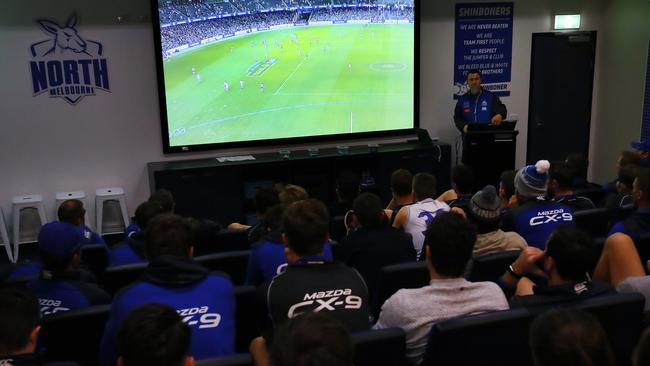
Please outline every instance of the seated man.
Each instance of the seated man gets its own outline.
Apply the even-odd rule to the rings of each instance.
[[[132,232],[125,241],[112,248],[109,258],[108,267],[130,264],[146,262],[145,247],[145,231],[148,223],[152,218],[161,213],[161,209],[158,203],[150,201],[146,201],[138,206],[135,212],[135,224],[139,227],[138,231]]]
[[[40,328],[40,316],[38,300],[31,291],[22,288],[12,287],[0,289],[0,365],[7,366],[28,366],[45,365],[35,352]],[[57,366],[76,365],[75,363],[56,363]]]
[[[0,292],[0,365],[13,365],[38,364],[36,355],[34,354],[40,329],[40,308],[38,300],[31,291],[21,288],[2,288]]]
[[[391,200],[386,208],[386,213],[390,220],[390,224],[392,224],[399,210],[403,207],[414,203],[414,200],[412,190],[412,182],[413,176],[411,172],[405,169],[398,169],[392,173],[390,183],[392,196]]]
[[[348,366],[353,366],[354,346],[350,338],[350,333],[341,322],[328,316],[322,312],[309,312],[290,320],[279,331],[271,353],[272,364],[276,366],[327,365]]]
[[[450,207],[446,203],[437,201],[434,198],[436,194],[436,180],[433,175],[426,173],[419,173],[414,176],[412,189],[414,197],[417,202],[411,205],[401,208],[394,221],[393,227],[400,229],[412,236],[414,247],[419,258],[422,254],[424,239],[424,234],[428,225],[435,217],[441,213],[450,211]]]
[[[564,225],[555,230],[550,237],[545,251],[543,252],[537,248],[527,248],[511,266],[503,278],[507,284],[516,285],[516,296],[511,299],[510,303],[511,307],[525,307],[534,312],[541,312],[551,305],[572,303],[602,295],[616,293],[613,287],[609,284],[591,280],[589,274],[596,262],[595,244],[589,235],[572,225]],[[547,283],[543,285],[536,285],[524,275],[529,274],[547,278]]]
[[[229,224],[227,229],[234,231],[247,231],[249,243],[254,243],[260,240],[265,233],[264,231],[263,218],[268,209],[280,203],[278,193],[274,188],[261,188],[257,190],[254,199],[258,223],[254,225],[247,225],[236,222]]]
[[[550,178],[548,186],[549,195],[552,199],[552,201],[570,207],[574,212],[577,211],[596,208],[594,204],[589,198],[574,194],[572,183],[575,173],[572,167],[568,164],[564,162],[554,162],[550,168]]]
[[[632,165],[620,168],[617,180],[614,183],[615,189],[615,193],[612,193],[605,198],[604,203],[604,207],[606,208],[616,216],[621,208],[634,204],[634,200],[632,194],[634,181],[638,173],[638,167]]]
[[[125,319],[118,334],[118,345],[119,357],[116,366],[194,366],[194,358],[190,355],[191,337],[191,328],[183,322],[183,318],[171,307],[159,304],[148,304],[135,309]]]
[[[476,242],[473,249],[473,256],[479,256],[495,252],[511,250],[522,250],[527,247],[527,243],[520,235],[515,232],[504,232],[499,227],[499,222],[501,214],[499,207],[499,199],[495,187],[488,185],[474,195],[469,202],[467,219],[475,225],[478,231]]]
[[[158,209],[158,213],[165,213],[172,214],[174,210],[175,206],[175,202],[172,193],[165,189],[159,189],[150,196],[147,202],[155,205]],[[143,230],[138,224],[136,219],[136,221],[128,226],[125,231],[125,239],[129,238],[136,232]]]
[[[470,283],[462,277],[468,262],[472,255],[472,251],[476,238],[476,232],[472,225],[456,213],[444,213],[434,218],[426,232],[426,261],[431,280],[429,285],[418,289],[402,289],[389,298],[382,307],[379,319],[373,328],[378,329],[394,327],[401,327],[406,333],[407,358],[415,364],[421,363],[426,346],[428,335],[433,324],[454,317],[491,311],[508,309],[508,303],[501,289],[492,282]]]
[[[458,207],[466,211],[470,199],[471,199],[474,189],[475,179],[473,171],[469,166],[463,165],[457,165],[452,170],[451,175],[452,189],[447,191],[437,198],[437,201],[441,201],[446,203],[451,207]]]
[[[60,222],[66,223],[77,226],[82,233],[83,237],[83,241],[82,244],[106,244],[101,235],[92,231],[89,227],[85,225],[85,215],[86,211],[81,201],[76,199],[70,199],[61,203],[58,209],[57,215]]]
[[[282,239],[282,219],[285,209],[283,205],[276,205],[266,211],[262,220],[266,233],[262,238],[262,240],[253,247],[248,263],[245,284],[248,285],[258,286],[268,281],[285,270],[287,266],[287,258],[285,254],[285,246]],[[324,255],[327,260],[333,260],[332,249],[330,244],[326,243],[324,247]]]
[[[363,193],[355,199],[353,205],[354,213],[360,225],[359,229],[345,237],[336,248],[337,259],[358,270],[363,277],[371,294],[375,294],[379,274],[382,267],[389,265],[416,260],[416,254],[410,237],[403,232],[388,225],[388,219],[382,210],[380,197],[372,193]]]
[[[639,156],[640,160],[640,166],[644,168],[650,168],[650,141],[642,139],[641,141],[637,142],[632,142],[630,146],[635,150],[634,152]]]
[[[638,169],[640,166],[641,159],[635,152],[629,151],[622,151],[618,158],[615,166],[617,174],[617,176],[620,175],[621,169],[628,167],[632,167]],[[614,180],[603,185],[603,189],[606,195],[616,193],[616,184],[617,180]]]
[[[548,171],[550,167],[550,163],[544,159],[533,165],[527,166],[519,170],[515,177],[515,190],[517,198],[518,206],[511,209],[503,215],[500,224],[503,231],[515,231],[525,239],[528,245],[544,249],[548,238],[553,230],[560,225],[574,222],[574,213],[568,206],[543,199],[547,191],[547,185],[549,177]]]
[[[55,221],[42,226],[38,238],[38,242],[43,268],[39,279],[31,281],[26,284],[38,297],[41,305],[41,312],[44,316],[60,312],[84,308],[95,305],[106,304],[111,302],[110,296],[96,285],[92,274],[79,269],[79,264],[81,260],[80,251],[84,238],[78,227],[70,224]]]
[[[579,310],[551,310],[541,315],[534,320],[530,328],[530,344],[534,366],[584,366],[588,365],[611,366],[616,366],[615,357],[605,332],[595,316]]]
[[[341,321],[351,332],[368,329],[368,293],[365,283],[357,271],[342,264],[329,261],[324,255],[324,244],[328,236],[328,213],[323,203],[314,199],[307,199],[293,204],[286,209],[283,220],[284,232],[282,236],[289,265],[284,272],[274,277],[272,281],[260,289],[266,302],[268,313],[275,329],[289,319],[309,311],[324,312]]]
[[[280,204],[286,207],[290,205],[294,202],[300,201],[309,198],[309,193],[302,187],[297,185],[289,184],[280,189],[279,196]]]
[[[235,334],[234,315],[235,307],[234,288],[230,280],[225,276],[213,274],[192,259],[193,251],[190,222],[176,215],[164,214],[155,217],[147,224],[146,237],[146,252],[150,262],[141,279],[118,293],[113,302],[110,315],[101,341],[100,360],[102,365],[114,365],[118,356],[115,343],[119,328],[124,320],[133,309],[145,304],[156,303],[168,305],[175,309],[192,329],[192,341],[191,354],[198,359],[211,358],[234,353],[234,338]]]
[[[499,191],[500,205],[500,210],[502,214],[509,210],[511,206],[516,206],[516,199],[514,182],[517,171],[513,170],[501,172],[500,179]]]
[[[619,232],[627,234],[634,240],[635,244],[638,248],[641,235],[650,233],[650,168],[642,168],[638,170],[637,176],[633,183],[632,197],[638,209],[628,218],[615,224],[609,231],[609,235]]]
[[[601,188],[599,184],[594,183],[587,180],[589,162],[587,158],[584,154],[580,153],[572,153],[567,155],[565,161],[573,170],[575,174],[574,175],[571,186],[574,190]]]

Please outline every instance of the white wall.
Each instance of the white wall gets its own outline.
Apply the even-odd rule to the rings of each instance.
[[[592,134],[590,158],[592,162],[592,176],[595,181],[606,181],[615,177],[614,165],[621,150],[630,149],[630,141],[637,141],[640,135],[643,103],[644,84],[650,34],[650,2],[643,0],[622,0],[609,2],[601,24],[602,30],[599,34],[599,48],[597,52],[597,61],[599,68],[596,76],[598,84],[597,94],[594,99],[594,107],[596,114],[595,127]]]
[[[458,133],[453,124],[452,116],[455,103],[451,98],[453,81],[454,53],[454,13],[456,0],[437,0],[435,1],[422,1],[421,56],[421,126],[427,128],[432,136],[439,136],[442,141],[453,142],[457,139]],[[516,167],[524,166],[526,152],[531,50],[532,33],[552,31],[552,15],[557,12],[582,12],[582,30],[598,30],[598,24],[603,1],[598,0],[588,1],[571,0],[559,1],[546,1],[514,0],[514,7],[511,92],[509,97],[501,98],[508,109],[508,115],[519,115],[517,128],[520,132],[517,144]],[[476,2],[491,2],[489,1],[472,1]]]
[[[2,0],[0,4],[0,140],[0,206],[8,219],[12,195],[43,193],[51,219],[54,211],[54,194],[60,191],[85,190],[92,201],[95,188],[118,186],[125,188],[130,213],[148,194],[146,162],[170,159],[185,159],[218,155],[214,153],[167,156],[162,155],[152,33],[149,18],[148,0],[87,1],[73,0],[62,2],[31,0]],[[597,77],[605,88],[597,84],[593,121],[592,158],[598,177],[607,177],[608,156],[625,147],[625,143],[638,136],[644,62],[635,59],[647,53],[648,25],[648,3],[643,0],[542,1],[516,0],[513,43],[512,96],[503,99],[510,112],[519,115],[521,133],[518,144],[517,164],[522,165],[525,160],[531,34],[551,30],[551,13],[562,11],[580,11],[583,16],[583,30],[598,30]],[[89,97],[74,107],[58,99],[51,99],[44,96],[32,97],[28,50],[29,44],[45,38],[33,19],[47,17],[63,21],[73,8],[79,16],[79,28],[84,37],[102,42],[109,62],[111,93]],[[453,143],[456,136],[451,117],[454,103],[451,97],[453,80],[454,0],[422,0],[421,55],[421,125],[443,141]],[[619,104],[630,110],[615,125],[610,121],[621,114]],[[633,39],[632,45],[620,44],[629,37]],[[626,58],[617,57],[610,53],[621,51]],[[123,16],[126,21],[118,23],[116,17]],[[94,202],[89,202],[89,211],[94,210]],[[616,146],[610,144],[613,133]]]

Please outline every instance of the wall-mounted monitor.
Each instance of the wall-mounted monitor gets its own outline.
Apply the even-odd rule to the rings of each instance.
[[[402,133],[418,126],[418,0],[152,0],[163,144],[165,153],[235,147],[355,138]]]

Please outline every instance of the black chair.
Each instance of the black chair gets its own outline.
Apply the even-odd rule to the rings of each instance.
[[[602,201],[604,200],[605,196],[605,192],[601,186],[594,186],[575,190],[574,195],[581,197],[585,197],[591,200],[594,204],[598,205]]]
[[[611,219],[610,212],[605,208],[595,208],[593,209],[583,210],[575,212],[574,217],[577,226],[594,237],[600,237],[608,235],[610,220]]]
[[[99,279],[105,270],[108,264],[108,252],[105,245],[101,244],[88,244],[81,247],[81,257],[82,265],[92,272]]]
[[[642,331],[642,325],[644,318],[644,313],[645,297],[639,293],[622,293],[613,295],[596,297],[579,303],[575,307],[593,314],[597,317],[606,333],[613,350],[616,356],[618,365],[629,365],[632,352]]]
[[[44,318],[39,338],[40,345],[45,349],[45,360],[49,362],[58,361],[75,361],[84,366],[98,365],[100,341],[109,315],[111,305],[102,305],[55,314]]]
[[[242,353],[233,355],[215,358],[202,360],[197,360],[195,364],[197,366],[245,366],[254,365],[251,355],[247,353]]]
[[[641,260],[643,268],[648,272],[648,268],[647,263],[650,258],[650,233],[646,233],[639,236],[639,237],[635,242],[635,246]]]
[[[506,272],[508,266],[514,262],[520,254],[521,250],[512,250],[486,254],[474,257],[471,261],[469,274],[467,276],[467,280],[472,282],[485,281],[493,281]]]
[[[382,267],[378,280],[377,290],[374,294],[370,294],[371,298],[371,312],[377,320],[381,307],[387,299],[400,289],[407,288],[417,288],[425,286],[429,283],[430,279],[429,273],[425,262],[413,262],[403,263]]]
[[[234,251],[250,250],[250,245],[248,242],[248,231],[223,231],[218,234],[208,239],[203,239],[202,243],[197,243],[194,247],[194,256],[202,256],[210,254]]]
[[[120,232],[121,233],[117,233],[103,234],[102,237],[108,246],[111,248],[115,246],[121,242],[125,239],[124,233]]]
[[[629,204],[621,207],[618,209],[615,222],[616,221],[621,221],[626,219],[629,217],[636,211],[637,207],[633,204]]]
[[[8,279],[3,283],[2,284],[3,287],[21,287],[25,286],[28,282],[33,281],[39,279],[40,275],[25,275],[27,276],[22,276],[10,279]]]
[[[137,263],[135,264],[131,264],[111,267],[107,268],[103,275],[101,277],[100,283],[104,288],[107,291],[113,296],[122,288],[136,281],[141,276],[148,264],[149,263]]]
[[[403,330],[399,328],[388,328],[379,330],[372,330],[354,333],[350,336],[355,347],[354,362],[354,366],[368,366],[385,365],[398,366],[407,365],[406,354],[405,334]]]
[[[257,322],[258,318],[257,316],[260,312],[260,308],[258,304],[257,291],[254,286],[237,286],[235,289],[236,315],[235,313],[236,337],[236,352],[248,352],[250,343],[254,338],[262,334]]]
[[[251,251],[249,250],[245,250],[241,251],[236,251],[217,253],[196,257],[195,260],[211,271],[222,271],[229,275],[234,285],[238,286],[244,284],[248,261]]]
[[[331,218],[329,223],[330,231],[330,237],[336,241],[340,241],[346,236],[347,232],[345,225],[345,216],[336,216]]]
[[[524,309],[513,309],[451,319],[434,324],[429,335],[423,365],[452,366],[528,365],[530,358],[528,342],[528,329],[533,317]]]

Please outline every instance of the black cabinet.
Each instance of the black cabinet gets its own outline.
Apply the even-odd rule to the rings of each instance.
[[[149,180],[151,192],[163,188],[172,192],[176,201],[176,212],[184,216],[215,219],[223,224],[251,221],[253,210],[249,203],[258,187],[269,186],[275,183],[291,183],[305,187],[311,196],[328,203],[336,200],[336,179],[342,171],[356,172],[368,184],[367,188],[379,194],[386,203],[390,198],[390,175],[396,169],[405,168],[414,173],[421,172],[432,172],[438,179],[439,193],[449,188],[450,162],[450,144],[410,143],[381,145],[372,153],[367,146],[351,146],[346,154],[340,154],[337,149],[320,149],[317,156],[310,156],[306,150],[291,151],[288,159],[276,153],[253,154],[254,160],[220,162],[215,158],[180,161],[148,163]]]

